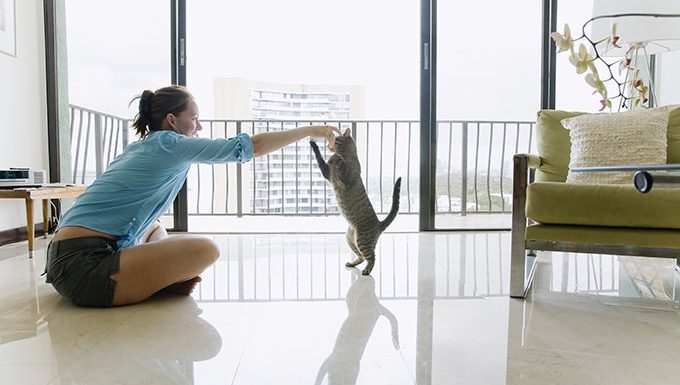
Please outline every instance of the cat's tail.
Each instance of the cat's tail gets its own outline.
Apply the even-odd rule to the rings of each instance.
[[[401,177],[399,177],[396,182],[394,188],[391,209],[387,216],[381,223],[381,231],[384,231],[392,222],[395,218],[399,209],[399,205],[401,182]]]

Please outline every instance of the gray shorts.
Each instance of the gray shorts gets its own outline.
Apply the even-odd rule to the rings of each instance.
[[[50,242],[47,252],[46,273],[46,282],[52,284],[56,291],[78,306],[111,307],[116,283],[110,276],[118,272],[120,267],[120,253],[115,240],[101,237],[82,237]]]

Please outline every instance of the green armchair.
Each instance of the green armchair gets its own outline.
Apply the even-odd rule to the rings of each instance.
[[[524,298],[531,286],[536,259],[535,251],[556,251],[658,257],[676,258],[680,265],[680,189],[656,189],[647,194],[638,193],[632,185],[617,185],[611,184],[591,185],[566,183],[570,156],[570,143],[569,132],[561,125],[560,120],[581,114],[554,110],[541,110],[537,117],[537,146],[539,154],[518,154],[514,155],[511,258],[510,297]],[[680,107],[671,110],[667,135],[667,163],[680,163]]]

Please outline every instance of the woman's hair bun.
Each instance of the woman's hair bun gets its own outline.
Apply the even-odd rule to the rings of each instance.
[[[139,106],[139,115],[147,120],[150,118],[150,105],[151,99],[155,92],[148,90],[144,90],[140,97]]]

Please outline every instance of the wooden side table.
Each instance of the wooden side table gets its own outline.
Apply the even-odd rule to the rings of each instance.
[[[75,198],[82,194],[86,189],[87,186],[67,186],[65,187],[48,187],[6,190],[0,189],[0,198],[5,199],[24,199],[26,207],[27,228],[28,242],[29,258],[32,258],[35,234],[33,209],[35,200],[42,200],[43,221],[45,228],[44,237],[47,238],[47,225],[49,214],[49,199]]]

